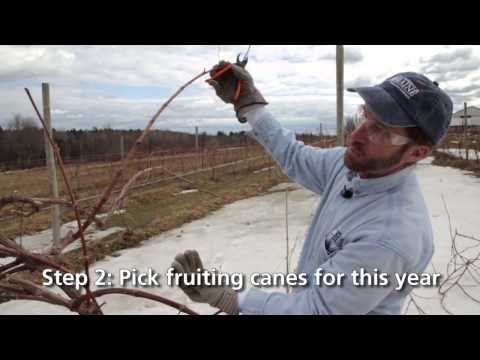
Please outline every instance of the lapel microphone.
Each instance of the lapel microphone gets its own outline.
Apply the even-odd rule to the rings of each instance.
[[[353,197],[353,191],[351,189],[347,189],[346,185],[344,185],[344,189],[341,192],[341,196],[346,199],[349,199]]]

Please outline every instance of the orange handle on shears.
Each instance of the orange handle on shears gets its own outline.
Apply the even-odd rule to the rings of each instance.
[[[227,65],[217,72],[210,78],[213,80],[214,80],[218,78],[224,74],[232,68],[232,64],[229,64]],[[241,80],[238,80],[237,83],[234,99],[236,101],[237,101],[239,97],[241,92],[242,84]]]
[[[210,78],[213,80],[214,80],[221,76],[232,68],[232,64],[229,64],[227,65],[217,72]]]
[[[243,81],[239,80],[238,79],[237,84],[234,100],[237,101],[240,95],[242,86],[242,82]]]

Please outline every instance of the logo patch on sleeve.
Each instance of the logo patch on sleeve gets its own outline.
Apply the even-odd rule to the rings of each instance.
[[[337,229],[335,229],[328,234],[326,238],[325,245],[326,250],[329,255],[343,248],[344,243],[344,239],[341,231]]]

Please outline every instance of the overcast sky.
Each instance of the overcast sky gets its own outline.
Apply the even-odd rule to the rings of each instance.
[[[41,105],[41,82],[49,82],[50,86],[53,126],[58,129],[103,127],[107,125],[117,129],[142,128],[168,97],[184,83],[222,59],[233,61],[238,53],[246,50],[249,45],[199,45],[113,46],[101,45],[43,46],[39,45],[25,46],[0,45],[0,125],[4,126],[15,114],[34,118],[34,113],[23,88],[28,87],[39,105]],[[253,76],[258,87],[270,103],[270,109],[285,126],[300,131],[318,131],[320,124],[333,130],[335,126],[336,102],[335,63],[335,45],[253,45],[247,68]],[[345,45],[345,87],[376,84],[395,73],[407,71],[421,72],[439,83],[454,99],[454,112],[462,107],[465,100],[471,105],[480,105],[480,46],[429,46],[419,45],[407,46],[391,45],[387,46]],[[204,81],[206,76],[185,90],[158,119],[155,128],[193,132],[196,125],[203,131],[214,132],[247,129],[249,125],[239,125],[230,106],[220,101]],[[345,115],[353,113],[361,101],[357,94],[345,93]]]

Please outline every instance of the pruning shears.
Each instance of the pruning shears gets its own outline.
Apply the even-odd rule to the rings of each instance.
[[[236,62],[235,64],[243,68],[245,68],[248,62],[248,56],[251,46],[250,44],[247,50],[247,51],[244,55],[242,60],[240,60],[240,58],[242,54],[240,52],[237,56]],[[222,68],[215,73],[210,79],[214,80],[220,77],[232,69],[232,64],[227,64]],[[243,84],[243,80],[238,80],[236,86],[235,94],[234,97],[234,101],[236,102],[240,96]],[[246,121],[239,120],[241,123],[245,123]]]

